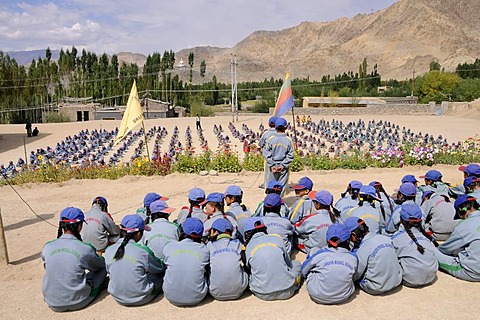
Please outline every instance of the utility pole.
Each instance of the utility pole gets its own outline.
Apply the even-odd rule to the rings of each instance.
[[[232,123],[236,122],[235,121],[235,99],[234,80],[234,57],[232,53],[231,56],[231,98],[231,107],[232,119]]]
[[[412,81],[411,96],[413,99],[415,87],[415,77],[416,71],[417,70],[413,69],[412,76]]]
[[[238,98],[237,81],[237,71],[236,73],[237,68],[236,55],[234,55],[234,80],[235,102],[235,108],[236,120],[238,123]]]

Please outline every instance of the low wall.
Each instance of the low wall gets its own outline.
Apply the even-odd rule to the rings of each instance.
[[[307,108],[295,108],[295,115],[333,115],[378,114],[409,115],[407,114],[425,114],[434,115],[434,108],[427,104],[418,104],[414,105],[410,104],[391,104],[387,105],[369,105],[366,107],[329,107]],[[269,113],[273,113],[273,108],[271,108]]]

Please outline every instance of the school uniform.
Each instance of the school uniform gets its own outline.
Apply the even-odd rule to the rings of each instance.
[[[91,210],[85,213],[85,220],[87,223],[83,225],[81,232],[82,240],[93,245],[97,251],[104,251],[109,244],[114,243],[120,238],[120,230],[108,213],[101,211],[99,204],[94,204],[91,209]]]
[[[292,250],[292,243],[293,239],[294,227],[290,221],[286,218],[282,218],[276,213],[269,212],[264,215],[262,219],[267,229],[268,234],[275,234],[281,237],[285,245],[288,255],[290,255]]]
[[[294,224],[298,222],[308,215],[310,215],[315,209],[313,203],[313,201],[307,196],[309,195],[305,195],[297,199],[297,200],[292,206],[290,211],[289,216],[290,221]]]
[[[268,139],[276,134],[276,129],[274,128],[270,128],[264,132],[261,137],[259,141],[259,146],[261,149],[263,154],[265,147],[266,149],[266,144]],[[268,176],[268,169],[266,160],[264,160],[264,167],[265,171],[264,176],[264,185],[267,186]]]
[[[340,214],[342,221],[346,221],[346,216],[349,210],[357,206],[359,201],[358,198],[354,199],[353,200],[350,194],[346,194],[343,198],[340,199],[335,203],[334,208],[338,210]]]
[[[80,310],[92,302],[100,291],[106,277],[105,262],[104,258],[97,255],[93,246],[79,241],[75,236],[68,234],[64,234],[59,238],[49,242],[45,245],[42,251],[41,256],[46,271],[43,280],[42,291],[45,301],[51,309],[57,312]],[[85,269],[89,271],[87,275]]]
[[[209,236],[212,225],[215,220],[224,218],[230,221],[234,228],[233,232],[232,233],[233,238],[236,238],[237,230],[237,222],[233,215],[231,214],[223,213],[219,211],[217,211],[206,220],[203,224],[204,226],[203,237],[207,237]]]
[[[192,208],[192,212],[190,212],[190,207],[184,206],[179,212],[176,221],[179,225],[183,224],[184,221],[188,218],[197,218],[204,222],[208,219],[208,217],[204,212],[202,208],[198,207],[194,207]]]
[[[251,213],[249,209],[247,208],[244,212],[242,206],[237,202],[235,202],[231,204],[226,212],[226,215],[232,216],[235,218],[236,222],[236,227],[238,231],[239,238],[243,241],[244,228],[245,220],[251,217]]]
[[[162,278],[165,267],[162,260],[155,256],[153,252],[147,247],[136,242],[132,239],[124,246],[125,253],[122,259],[115,260],[114,257],[124,238],[120,238],[114,245],[108,247],[105,253],[105,258],[107,262],[107,270],[110,275],[110,279],[108,287],[108,291],[119,304],[129,306],[137,306],[145,304],[151,301],[160,292],[162,285]]]
[[[456,223],[453,219],[455,215],[455,210],[452,202],[446,202],[444,197],[436,194],[432,194],[430,198],[422,204],[421,208],[425,214],[425,224],[426,230],[433,232],[432,236],[437,240],[445,241],[450,235]]]
[[[375,203],[375,208],[371,203],[367,202],[363,202],[362,206],[357,205],[357,206],[349,210],[347,214],[346,213],[346,218],[353,217],[357,217],[365,222],[369,229],[371,233],[379,234],[382,233],[384,228],[381,222],[380,213],[378,207],[378,203]]]
[[[266,159],[266,180],[265,185],[274,180],[279,181],[280,184],[284,186],[281,194],[282,198],[285,193],[285,188],[288,184],[290,170],[289,168],[294,158],[293,140],[284,133],[276,133],[267,140],[265,150],[264,148],[263,154]],[[282,165],[285,168],[280,172],[273,173],[271,170],[272,166]]]
[[[264,201],[260,202],[252,217],[260,217],[264,215]],[[280,216],[286,218],[290,217],[289,216],[289,209],[287,205],[283,202],[281,205],[280,210]]]
[[[188,238],[178,242],[170,242],[164,247],[165,264],[167,268],[164,278],[163,288],[164,294],[168,301],[177,306],[191,306],[200,303],[205,297],[208,291],[208,277],[206,269],[209,263],[210,254],[207,248],[204,244],[195,242]]]
[[[386,195],[382,192],[381,191],[380,196],[380,197],[383,202],[380,203],[378,202],[375,203],[378,208],[380,215],[380,222],[383,229],[384,229],[389,219],[396,207],[397,206],[393,200],[390,196]],[[382,213],[381,206],[383,206],[385,217]]]
[[[402,205],[396,206],[386,225],[384,231],[385,234],[389,234],[391,235],[395,233],[396,231],[405,229],[404,228],[402,224],[401,225],[400,216]],[[424,225],[425,217],[425,215],[422,208],[422,225]],[[402,204],[416,203],[412,200],[408,200]]]
[[[310,253],[313,248],[320,249],[327,246],[326,235],[327,229],[332,223],[330,216],[327,210],[318,210],[307,216],[295,224],[295,230],[297,245],[300,250]]]
[[[157,218],[154,222],[149,224],[151,231],[144,231],[143,237],[140,242],[151,249],[155,256],[161,259],[164,259],[163,249],[168,242],[173,241],[179,241],[180,234],[180,230],[179,226],[175,223],[170,222],[166,219],[162,218]]]

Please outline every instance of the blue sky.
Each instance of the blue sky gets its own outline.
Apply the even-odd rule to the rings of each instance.
[[[370,13],[387,7],[398,0],[223,0],[53,0],[49,1],[37,0],[14,1],[0,0],[0,50],[9,51],[44,49],[48,46],[53,49],[65,48],[73,46],[98,52],[117,53],[123,51],[137,52],[147,54],[154,51],[177,50],[202,45],[230,48],[256,30],[279,30],[297,25],[303,21],[329,21],[344,17],[351,17],[360,13]]]

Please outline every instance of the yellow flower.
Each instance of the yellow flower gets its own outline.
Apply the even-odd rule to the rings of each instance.
[[[43,160],[43,156],[41,155],[39,155],[38,158],[39,161],[42,161]]]

